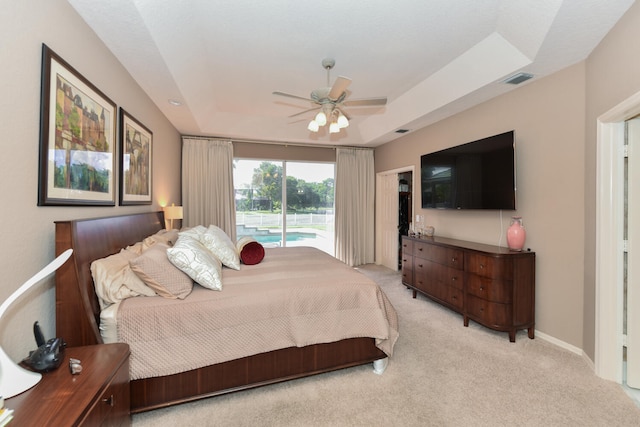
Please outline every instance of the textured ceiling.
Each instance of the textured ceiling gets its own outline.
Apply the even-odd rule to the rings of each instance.
[[[403,0],[326,0],[319,2],[297,0],[114,0],[99,2],[92,0],[68,0],[172,123],[183,134],[304,143],[323,145],[376,146],[401,136],[396,129],[416,130],[518,87],[502,83],[504,79],[520,71],[533,74],[538,79],[585,59],[635,0]],[[329,135],[325,127],[318,134],[307,131],[312,112],[288,118],[313,106],[310,102],[272,95],[273,90],[308,97],[313,89],[326,86],[327,75],[320,62],[329,56],[337,62],[331,73],[331,84],[339,75],[351,78],[347,99],[388,96],[386,107],[345,107],[352,124],[340,133]],[[183,106],[171,106],[169,99],[179,100]]]

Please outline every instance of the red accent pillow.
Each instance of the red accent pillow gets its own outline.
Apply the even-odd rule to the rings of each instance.
[[[253,239],[243,238],[239,248],[239,253],[240,259],[244,264],[249,265],[254,265],[259,263],[263,260],[265,253],[264,247],[258,242]]]

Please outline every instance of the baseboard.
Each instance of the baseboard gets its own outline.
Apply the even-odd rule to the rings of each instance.
[[[535,332],[535,337],[546,341],[569,351],[578,355],[583,356],[584,354],[583,350],[577,347],[551,336],[537,330]]]
[[[582,352],[582,357],[588,365],[593,372],[595,373],[595,364],[587,354],[583,351]]]
[[[595,374],[595,365],[589,356],[585,353],[583,349],[577,347],[544,333],[536,330],[535,333],[536,338],[539,338],[569,351],[580,356],[590,368]]]

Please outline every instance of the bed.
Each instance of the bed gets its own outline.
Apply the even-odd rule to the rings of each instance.
[[[387,321],[387,336],[378,332],[369,333],[369,324],[379,322],[367,320],[364,334],[357,330],[347,331],[354,322],[335,319],[331,316],[319,317],[328,330],[341,330],[343,336],[324,336],[320,337],[294,336],[290,344],[284,341],[264,351],[246,344],[255,341],[249,338],[266,333],[255,328],[245,332],[234,332],[223,340],[219,334],[215,338],[226,343],[223,347],[247,347],[250,354],[230,359],[228,355],[211,354],[211,362],[160,369],[155,372],[144,372],[144,368],[148,365],[139,342],[130,342],[132,362],[139,360],[138,367],[131,381],[131,412],[135,413],[221,394],[369,363],[379,372],[383,371],[397,337],[397,316],[386,297],[372,281],[353,269],[327,255],[334,262],[329,269],[323,255],[290,249],[290,254],[306,254],[303,258],[315,260],[316,267],[331,274],[305,273],[298,279],[315,292],[327,293],[323,285],[314,290],[314,280],[319,282],[323,276],[339,283],[338,274],[358,274],[357,281],[369,282],[377,288],[376,297]],[[62,337],[70,347],[104,343],[100,328],[101,305],[95,291],[91,269],[92,262],[108,257],[164,229],[164,217],[162,211],[136,214],[56,222],[56,255],[72,247],[74,251],[70,260],[56,272],[56,336]],[[194,285],[193,295],[203,295],[207,298],[218,298],[234,294],[247,300],[252,299],[245,276],[252,276],[255,289],[274,285],[271,293],[294,293],[296,288],[285,280],[273,280],[279,269],[288,270],[287,248],[266,249],[265,261],[255,266],[244,266],[238,271],[224,270],[223,281],[226,285],[222,292],[199,289]],[[161,297],[131,298],[144,305],[160,299],[160,312],[169,313],[178,303],[174,300],[165,300]],[[185,347],[179,337],[169,337],[168,354],[182,360],[180,351]],[[313,328],[313,319],[302,318],[301,323]],[[129,321],[134,324],[142,323],[140,319],[133,317]],[[365,298],[359,294],[351,299],[358,300]],[[234,337],[239,337],[239,343],[234,343]],[[277,288],[280,281],[285,288]],[[192,299],[190,294],[184,301]]]

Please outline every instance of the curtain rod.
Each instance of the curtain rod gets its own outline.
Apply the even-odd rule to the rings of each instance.
[[[232,138],[210,137],[203,136],[181,135],[181,138],[206,140],[225,141],[233,142],[250,143],[270,145],[291,146],[296,146],[308,148],[327,148],[331,149],[344,148],[360,149],[365,150],[373,150],[373,148],[365,147],[347,146],[321,145],[313,145],[300,143],[290,142],[275,141],[261,140],[253,140]]]

